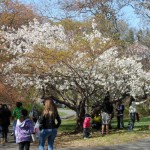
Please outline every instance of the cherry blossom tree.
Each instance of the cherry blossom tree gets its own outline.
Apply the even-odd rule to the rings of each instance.
[[[111,97],[115,96],[119,97],[123,95],[131,95],[135,97],[141,97],[139,96],[149,95],[150,87],[150,72],[143,71],[142,64],[137,62],[138,61],[131,57],[120,56],[118,47],[117,47],[112,39],[105,37],[97,30],[97,26],[93,20],[92,27],[92,31],[88,32],[83,31],[81,34],[67,34],[61,25],[55,25],[48,23],[41,24],[35,20],[34,22],[17,30],[12,30],[8,29],[3,35],[5,40],[5,50],[14,57],[7,63],[3,66],[2,72],[7,78],[6,82],[12,84],[12,86],[19,86],[22,90],[29,87],[33,87],[38,90],[44,89],[44,96],[50,96],[58,102],[64,104],[75,111],[77,115],[77,130],[81,127],[85,111],[88,111],[85,106],[89,106],[89,104],[98,100],[102,101],[105,93],[109,90]]]

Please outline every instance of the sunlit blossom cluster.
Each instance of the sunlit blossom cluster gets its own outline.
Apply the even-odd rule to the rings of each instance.
[[[34,22],[29,23],[29,25],[27,26],[23,26],[19,29],[15,31],[13,28],[12,32],[10,31],[5,33],[5,40],[6,38],[8,42],[9,40],[9,47],[8,49],[15,55],[19,53],[26,53],[34,51],[34,47],[37,45],[40,45],[49,48],[59,50],[64,49],[66,48],[67,40],[66,36],[64,33],[64,28],[61,26],[51,25],[53,24],[48,23],[40,24],[35,18]]]
[[[27,54],[35,51],[35,46],[42,46],[47,48],[61,51],[62,50],[69,50],[69,44],[67,36],[64,31],[64,28],[61,26],[52,25],[49,23],[41,24],[35,20],[34,22],[29,24],[29,26],[24,26],[16,31],[10,32],[5,32],[5,37],[6,41],[10,44],[8,50],[14,55],[18,56],[13,59],[7,64],[5,66],[3,73],[7,75],[7,83],[10,83],[14,86],[26,87],[31,86],[35,86],[36,89],[40,89],[44,86],[45,88],[52,87],[58,91],[63,92],[72,90],[79,94],[85,90],[85,95],[90,96],[101,94],[105,91],[110,91],[111,94],[120,96],[120,95],[125,93],[129,94],[133,96],[141,96],[145,94],[149,94],[150,90],[150,72],[144,71],[141,63],[137,62],[134,58],[125,56],[119,57],[118,52],[118,47],[113,47],[108,49],[100,55],[90,56],[92,57],[86,57],[88,51],[81,52],[78,50],[73,54],[72,59],[64,63],[54,64],[51,66],[49,66],[41,60],[39,59],[36,69],[43,67],[48,68],[42,72],[38,71],[30,74],[25,73],[29,68],[29,63],[35,63],[34,58],[27,57]],[[102,37],[102,35],[96,28],[96,24],[92,24],[93,30],[90,34],[83,33],[83,39],[90,43],[91,49],[96,51],[95,47],[93,47],[92,43],[96,37],[102,42],[98,44],[106,44],[111,39]],[[23,70],[20,74],[13,69],[17,67]],[[93,95],[93,90],[95,92]]]

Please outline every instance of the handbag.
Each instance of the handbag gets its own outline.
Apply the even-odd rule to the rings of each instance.
[[[39,139],[40,135],[40,131],[39,127],[40,129],[40,124],[38,120],[37,120],[35,125],[34,128],[34,134],[35,132],[34,137],[37,139]]]
[[[36,140],[35,134],[31,134],[32,141],[35,142]]]

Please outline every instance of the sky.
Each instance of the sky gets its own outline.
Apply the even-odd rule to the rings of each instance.
[[[127,6],[123,8],[121,12],[120,10],[120,14],[124,14],[120,16],[122,17],[120,18],[124,18],[122,19],[126,21],[129,26],[130,27],[135,29],[138,30],[142,28],[143,28],[140,18],[135,14],[133,8],[129,6]],[[61,15],[61,11],[60,13],[58,9],[57,9],[55,4],[52,4],[54,5],[50,8],[51,12],[55,14],[56,16]],[[32,2],[38,3],[38,1],[40,1],[40,0],[20,0],[20,1],[24,3],[28,3],[30,4]],[[53,3],[57,1],[60,1],[58,0],[48,0],[52,2],[50,3]],[[42,2],[45,3],[43,2],[47,0],[43,0],[43,1],[41,0]]]
[[[139,29],[143,27],[142,26],[141,20],[134,12],[133,7],[132,9],[129,5],[128,7],[124,7],[121,12],[122,14],[123,12],[123,17],[122,15],[123,18],[128,24],[131,28]]]

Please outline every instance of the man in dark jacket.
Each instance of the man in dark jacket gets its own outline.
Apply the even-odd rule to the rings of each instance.
[[[123,106],[122,101],[119,101],[117,105],[116,112],[117,110],[117,127],[118,129],[123,128],[124,128],[123,116],[124,112],[124,104]]]

